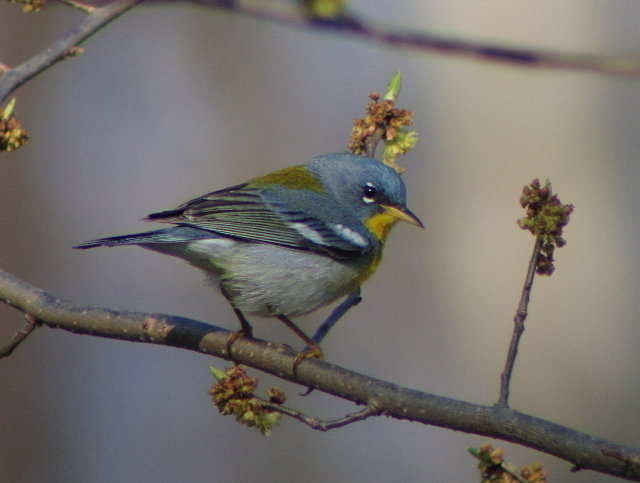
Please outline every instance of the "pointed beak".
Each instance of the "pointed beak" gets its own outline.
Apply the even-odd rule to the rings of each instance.
[[[383,205],[385,212],[398,220],[406,222],[412,224],[421,228],[425,228],[423,224],[417,216],[411,212],[408,208],[404,207],[399,207],[387,205]]]

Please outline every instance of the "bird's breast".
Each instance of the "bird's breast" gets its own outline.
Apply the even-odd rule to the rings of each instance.
[[[231,254],[223,262],[221,285],[236,307],[244,312],[270,317],[274,312],[293,317],[309,313],[353,291],[374,272],[380,258],[377,252],[356,259],[338,260],[322,254],[266,244],[246,243],[238,243]]]

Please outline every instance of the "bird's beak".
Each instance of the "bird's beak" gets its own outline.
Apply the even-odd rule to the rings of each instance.
[[[404,207],[399,207],[387,205],[383,205],[386,213],[398,220],[406,222],[412,224],[421,228],[425,228],[423,224],[417,216],[411,212],[408,208]]]

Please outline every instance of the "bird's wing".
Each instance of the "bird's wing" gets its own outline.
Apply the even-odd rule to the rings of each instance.
[[[144,220],[190,226],[249,241],[269,243],[299,249],[324,252],[337,257],[346,257],[359,255],[368,248],[368,240],[361,234],[338,223],[327,222],[307,214],[299,207],[292,207],[280,197],[266,192],[260,188],[249,187],[245,184],[210,193],[188,202],[173,210],[151,214]]]

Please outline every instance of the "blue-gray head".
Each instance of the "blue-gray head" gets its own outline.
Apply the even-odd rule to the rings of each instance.
[[[384,240],[392,226],[398,221],[404,221],[423,228],[422,222],[406,207],[406,189],[404,183],[398,174],[391,168],[374,159],[347,153],[322,155],[313,159],[307,166],[310,172],[316,175],[328,193],[355,212],[358,219],[368,227],[369,231],[379,239]]]

